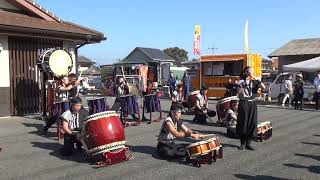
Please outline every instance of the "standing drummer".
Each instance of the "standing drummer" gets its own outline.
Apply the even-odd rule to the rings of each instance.
[[[63,76],[61,80],[61,85],[59,85],[57,90],[58,94],[57,102],[67,101],[69,97],[69,92],[73,87],[74,86],[70,84],[69,77],[67,76]],[[43,130],[43,134],[46,134],[49,128],[55,123],[56,123],[59,118],[58,116],[51,116],[48,120],[47,118],[46,124]]]
[[[168,159],[172,158],[185,157],[186,155],[186,147],[190,144],[179,144],[175,143],[175,139],[182,139],[188,137],[190,137],[195,139],[199,139],[203,136],[201,135],[193,132],[182,123],[184,122],[180,119],[181,117],[181,112],[182,106],[177,103],[173,103],[170,109],[170,113],[168,117],[164,119],[163,123],[162,123],[158,139],[157,151],[158,155],[162,158]]]
[[[201,124],[206,124],[207,122],[206,120],[208,116],[210,117],[214,117],[216,114],[216,112],[208,109],[208,101],[207,96],[208,88],[204,83],[202,86],[199,94],[197,94],[196,98],[195,115],[194,119],[192,120],[195,122],[197,122]]]
[[[120,107],[121,107],[121,103],[120,96],[127,95],[129,94],[129,87],[128,83],[126,83],[123,77],[120,77],[118,80],[116,92],[116,98],[114,103],[111,109],[114,111],[119,111]],[[135,119],[136,119],[136,118],[135,114],[131,114],[132,118]]]
[[[84,121],[84,120],[88,115],[89,117],[89,112],[83,108],[82,107],[82,102],[81,98],[77,97],[76,97],[72,99],[71,100],[71,109],[64,112],[62,115],[63,120],[62,127],[65,133],[64,134],[64,144],[62,149],[61,150],[61,154],[64,156],[69,156],[73,154],[74,150],[74,143],[76,143],[77,149],[80,150],[81,148],[81,143],[79,140],[78,136],[79,132],[83,125]]]
[[[68,77],[69,79],[69,84],[72,86],[70,90],[68,90],[68,98],[73,98],[77,96],[78,96],[79,88],[78,88],[80,84],[80,82],[77,78],[76,74],[72,73],[71,74],[70,73]]]

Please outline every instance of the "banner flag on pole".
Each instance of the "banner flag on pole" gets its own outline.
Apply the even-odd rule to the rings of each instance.
[[[200,25],[195,25],[194,28],[194,39],[193,50],[195,55],[199,55],[199,57],[201,53],[200,46]]]

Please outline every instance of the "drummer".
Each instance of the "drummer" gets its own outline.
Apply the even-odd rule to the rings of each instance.
[[[202,124],[206,124],[207,122],[206,120],[208,116],[210,117],[214,117],[216,114],[216,112],[208,109],[208,101],[207,96],[208,88],[204,83],[202,86],[199,94],[197,94],[196,99],[195,113],[195,117],[194,117],[193,121]]]
[[[65,133],[64,134],[64,144],[62,149],[61,150],[61,154],[64,156],[69,156],[73,154],[74,150],[74,143],[76,143],[77,149],[81,151],[81,143],[79,140],[78,136],[79,132],[83,125],[84,120],[88,115],[89,117],[89,112],[83,108],[82,107],[82,102],[81,98],[77,97],[76,97],[72,99],[71,100],[71,109],[64,112],[62,115],[63,120],[62,127]]]
[[[231,100],[230,103],[230,108],[227,112],[226,116],[224,120],[224,124],[225,123],[227,128],[231,128],[236,127],[237,119],[238,111],[237,113],[238,105],[238,101],[236,100]]]
[[[74,86],[70,84],[69,77],[67,76],[63,76],[61,80],[61,85],[58,86],[57,91],[58,93],[57,102],[67,101],[69,97],[69,89],[70,91],[73,87]],[[44,128],[42,133],[45,134],[46,134],[49,128],[55,123],[56,123],[59,118],[60,117],[55,116],[51,116],[48,120],[47,118],[46,124]]]
[[[176,90],[173,92],[171,97],[172,103],[178,103],[184,107],[184,108],[188,108],[188,103],[186,102],[184,97],[183,86],[182,84],[178,84],[177,86],[177,90]]]
[[[71,74],[70,73],[68,77],[69,79],[69,85],[73,86],[72,87],[72,88],[68,90],[68,98],[73,98],[77,96],[78,96],[79,88],[78,88],[80,84],[80,82],[77,78],[76,74],[72,73]]]
[[[120,107],[121,107],[121,103],[120,96],[127,95],[129,94],[129,87],[128,83],[126,83],[123,77],[121,77],[118,79],[116,93],[116,98],[114,103],[111,109],[114,111],[119,111]],[[136,118],[135,114],[131,114],[132,118],[135,119],[136,119]]]
[[[198,134],[193,132],[182,123],[184,122],[180,119],[181,117],[181,110],[182,106],[177,103],[173,103],[170,109],[170,113],[168,117],[163,120],[161,127],[158,139],[157,151],[158,155],[162,158],[168,159],[172,158],[185,157],[186,155],[186,147],[190,144],[179,144],[175,143],[175,139],[182,139],[188,137],[190,137],[194,139],[199,139],[204,135]]]

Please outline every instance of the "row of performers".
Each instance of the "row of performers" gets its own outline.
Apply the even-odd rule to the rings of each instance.
[[[257,126],[257,107],[254,101],[256,85],[260,88],[264,88],[264,86],[259,80],[254,80],[253,71],[252,67],[246,67],[243,72],[242,78],[239,82],[238,96],[240,99],[237,118],[237,132],[240,137],[240,145],[239,149],[242,150],[245,148],[250,150],[254,150],[250,143],[255,135]],[[183,107],[181,101],[176,99],[180,97],[176,97],[175,102],[172,103],[169,115],[163,120],[159,134],[157,149],[159,156],[166,158],[172,158],[187,155],[185,150],[186,144],[175,144],[175,139],[179,139],[187,137],[198,139],[204,137],[204,135],[191,131],[188,127],[184,125],[181,119],[181,112]],[[64,140],[64,145],[61,151],[63,155],[71,155],[74,150],[73,144],[77,143],[77,148],[81,149],[81,144],[78,137],[79,131],[82,127],[85,117],[89,115],[89,114],[82,106],[81,98],[76,97],[71,99],[71,109],[62,114],[63,122],[63,129],[65,133]],[[206,121],[207,116],[215,116],[215,112],[208,109],[208,102],[206,98],[206,95],[208,88],[203,85],[200,91],[196,98],[195,116],[194,120],[200,122]],[[118,84],[117,92],[119,96],[128,92],[125,81],[120,78]],[[112,109],[116,110],[118,106],[117,98]]]

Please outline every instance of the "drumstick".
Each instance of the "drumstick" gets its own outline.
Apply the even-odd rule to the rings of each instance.
[[[213,136],[217,136],[214,134],[205,134],[200,136],[202,138],[204,138]]]
[[[81,76],[83,71],[83,70],[80,71],[80,75],[78,76],[78,80]]]

